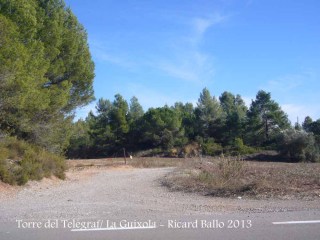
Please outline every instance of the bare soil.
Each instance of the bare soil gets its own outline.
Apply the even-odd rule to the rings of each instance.
[[[320,203],[320,198],[309,200],[299,200],[293,199],[283,200],[275,199],[257,200],[245,197],[241,198],[236,197],[224,198],[200,195],[196,193],[190,193],[171,191],[160,183],[162,178],[173,172],[176,168],[134,168],[130,166],[107,167],[103,166],[84,167],[70,168],[67,173],[67,179],[63,181],[56,178],[44,179],[38,182],[33,181],[22,187],[10,187],[1,184],[1,190],[5,189],[5,194],[0,194],[0,221],[20,219],[58,219],[62,218],[69,219],[74,218],[81,219],[95,218],[103,216],[110,216],[114,218],[126,216],[126,218],[141,218],[145,216],[157,218],[160,214],[166,213],[172,216],[202,214],[209,214],[223,212],[282,212],[300,210],[319,209]]]

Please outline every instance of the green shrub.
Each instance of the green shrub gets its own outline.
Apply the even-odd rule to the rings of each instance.
[[[207,171],[201,171],[198,176],[199,181],[202,183],[207,183],[207,184],[212,182],[214,178],[214,175],[211,173]]]
[[[203,154],[206,155],[212,156],[221,155],[219,154],[223,153],[223,148],[220,144],[216,143],[215,142],[213,138],[209,138],[207,139],[201,143],[202,151]]]
[[[59,178],[64,179],[66,175],[64,173],[66,169],[65,161],[63,157],[50,153],[39,147],[35,146],[23,141],[19,140],[9,137],[11,138],[6,138],[0,142],[0,180],[6,183],[13,184],[23,185],[29,180],[39,180],[44,177],[48,177],[53,174]]]
[[[319,146],[316,144],[315,139],[312,133],[308,133],[302,130],[289,129],[284,131],[280,134],[278,142],[279,142],[279,150],[282,155],[290,157],[292,160],[301,161],[305,161],[316,162],[320,160],[319,150]]]
[[[9,171],[8,166],[6,162],[6,160],[0,159],[0,180],[2,180],[2,181],[10,184],[14,184],[15,183],[13,178],[11,174],[9,174]]]
[[[0,146],[0,161],[3,160],[7,159],[9,155],[9,150],[6,148],[2,146]]]
[[[251,154],[256,152],[256,150],[254,148],[244,145],[243,140],[240,138],[235,138],[234,142],[234,146],[233,148],[234,150],[232,155],[238,155]]]

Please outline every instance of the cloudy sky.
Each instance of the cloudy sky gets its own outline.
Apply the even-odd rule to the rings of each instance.
[[[88,32],[90,49],[96,66],[94,87],[96,98],[114,99],[114,95],[119,93],[128,100],[135,95],[144,108],[172,105],[176,101],[196,103],[203,88],[207,87],[213,95],[218,97],[224,91],[240,94],[249,105],[260,88],[271,93],[273,99],[279,103],[288,114],[291,121],[295,122],[298,116],[301,123],[307,114],[315,119],[320,118],[320,1],[316,0],[166,0],[66,0],[66,4],[70,7]],[[90,109],[94,109],[95,103],[77,111],[77,117],[85,117]]]

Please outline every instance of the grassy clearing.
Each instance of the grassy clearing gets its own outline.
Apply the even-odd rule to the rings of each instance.
[[[127,163],[127,165],[137,168],[149,168],[170,167],[175,167],[180,166],[185,162],[189,160],[182,158],[170,158],[148,157],[135,157],[132,159],[128,158],[126,159]],[[104,158],[104,159],[70,160],[67,161],[67,165],[70,167],[80,168],[84,167],[101,166],[112,167],[122,165],[124,165],[125,161],[124,158]]]
[[[44,177],[48,177],[54,175],[61,179],[65,179],[65,173],[66,167],[64,158],[48,152],[36,146],[30,144],[24,141],[18,140],[15,138],[6,138],[1,140],[0,145],[0,180],[6,183],[13,185],[21,185],[25,184],[29,180],[39,180]]]
[[[243,196],[260,199],[271,198],[289,199],[293,198],[302,199],[314,199],[320,197],[320,164],[314,163],[281,163],[259,162],[248,162],[234,158],[223,158],[217,159],[205,159],[202,161],[190,161],[185,164],[172,173],[165,177],[162,182],[166,186],[173,190],[177,190],[191,192],[197,192],[208,195],[223,197],[236,197]]]

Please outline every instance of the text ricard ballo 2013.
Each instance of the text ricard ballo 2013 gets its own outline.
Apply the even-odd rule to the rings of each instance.
[[[241,219],[231,219],[227,220],[209,219],[196,219],[189,221],[182,221],[174,219],[168,220],[165,222],[159,222],[151,220],[140,221],[136,220],[118,220],[120,221],[105,220],[85,221],[73,219],[65,220],[67,219],[51,219],[44,221],[29,221],[18,219],[20,220],[16,220],[17,226],[20,229],[57,229],[59,228],[75,230],[79,229],[82,230],[95,230],[99,229],[103,230],[140,229],[157,228],[161,228],[165,227],[169,229],[222,229],[226,228],[233,229],[248,229],[252,227],[252,221],[248,219],[243,220]]]

